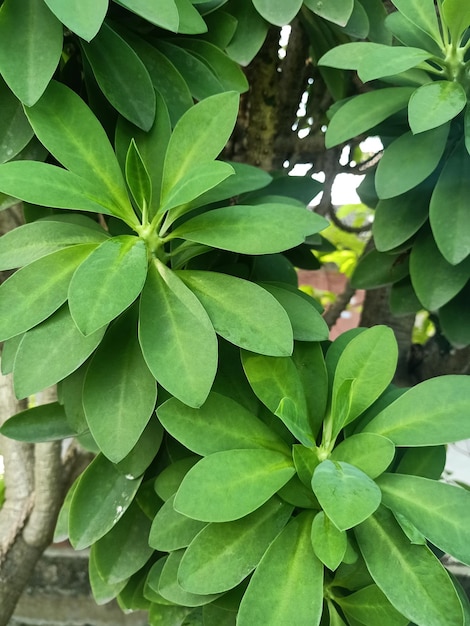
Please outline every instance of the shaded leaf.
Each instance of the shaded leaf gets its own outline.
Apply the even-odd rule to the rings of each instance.
[[[430,222],[435,240],[442,254],[448,262],[455,265],[467,257],[470,252],[469,217],[466,201],[470,192],[469,184],[470,176],[470,156],[467,152],[462,142],[459,142],[447,160],[440,175],[432,195],[430,205]],[[449,207],[449,198],[451,198],[451,211]]]
[[[0,15],[0,39],[2,43],[0,50],[0,71],[6,83],[21,102],[28,106],[33,105],[40,97],[53,75],[59,62],[62,51],[62,25],[44,2],[35,0],[6,0],[2,5]],[[20,50],[22,54],[12,54],[12,50]]]
[[[114,463],[121,462],[137,443],[153,412],[157,393],[155,380],[144,361],[137,337],[137,319],[132,311],[131,314],[122,317],[110,328],[92,359],[88,368],[83,387],[83,405],[88,425],[96,442],[105,456]]]
[[[437,42],[441,44],[442,40],[433,0],[391,0],[398,10],[415,25],[433,38]]]
[[[156,7],[153,3],[146,0],[118,0],[118,3],[125,7],[134,13],[144,18],[146,21],[173,32],[178,32],[178,28],[180,20],[177,5],[174,0],[162,0]]]
[[[340,26],[346,26],[351,16],[354,6],[354,0],[337,0],[334,2],[325,3],[320,0],[305,0],[305,5],[316,14],[323,18]]]
[[[65,438],[74,436],[76,434],[73,428],[68,424],[63,407],[55,401],[54,403],[41,405],[27,409],[18,413],[5,421],[0,429],[1,434],[14,440],[35,443],[40,442],[60,440]]]
[[[148,72],[144,64],[125,40],[105,22],[97,35],[90,43],[82,43],[83,49],[98,84],[106,97],[117,111],[140,128],[147,131],[151,128],[155,118],[156,101],[154,88]]]
[[[111,585],[127,579],[142,568],[151,556],[154,551],[149,547],[147,538],[150,528],[151,522],[139,506],[134,500],[124,514],[108,533],[94,544],[94,554],[96,566],[102,578]]]
[[[103,456],[99,454],[87,468],[81,476],[74,492],[70,506],[69,521],[69,527],[70,541],[76,550],[80,550],[94,543],[110,531],[121,518],[130,505],[141,483],[141,479],[130,480],[118,472],[115,466]]]
[[[174,494],[162,505],[153,520],[148,539],[150,546],[158,551],[169,552],[187,547],[195,537],[206,525],[207,523],[194,520],[179,513],[174,509]]]
[[[138,150],[135,140],[132,137],[126,157],[125,169],[126,175],[126,180],[135,203],[142,213],[143,217],[148,215],[148,209],[151,205],[152,193],[152,185],[149,173]]]
[[[217,597],[217,594],[206,595],[194,594],[184,590],[178,582],[178,572],[181,561],[184,554],[184,549],[170,553],[164,564],[158,582],[152,578],[152,571],[149,575],[148,582],[151,587],[157,588],[159,593],[167,600],[171,603],[179,605],[195,607],[204,605],[213,601]]]
[[[408,626],[409,620],[398,612],[388,600],[381,590],[375,585],[370,585],[348,596],[335,598],[342,610],[348,618],[356,620],[361,624],[380,624],[383,626]]]
[[[8,161],[14,157],[26,146],[33,136],[33,131],[24,113],[21,103],[14,95],[2,79],[0,77],[0,164]]]
[[[286,3],[281,0],[253,0],[253,4],[262,17],[272,24],[279,26],[283,26],[289,23],[298,13],[302,5],[302,0],[293,0],[293,2]]]

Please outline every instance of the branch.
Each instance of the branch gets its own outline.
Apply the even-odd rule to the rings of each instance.
[[[356,290],[352,288],[349,282],[347,282],[345,288],[342,293],[338,295],[335,301],[327,310],[323,316],[325,321],[330,329],[332,328],[340,317],[342,312],[345,310]]]

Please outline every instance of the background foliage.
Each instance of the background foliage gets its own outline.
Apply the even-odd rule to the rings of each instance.
[[[470,437],[468,359],[468,328],[469,230],[467,222],[468,116],[468,12],[455,1],[394,0],[393,9],[379,0],[342,0],[337,2],[254,0],[188,0],[96,2],[5,0],[0,7],[0,204],[6,216],[22,200],[24,221],[0,239],[0,333],[3,375],[11,374],[16,397],[24,400],[58,384],[58,400],[24,406],[0,430],[39,459],[43,444],[73,437],[72,451],[88,450],[94,460],[81,472],[59,443],[48,449],[64,472],[56,507],[69,486],[56,529],[56,538],[68,538],[76,549],[90,548],[90,582],[98,604],[117,598],[122,610],[147,609],[150,624],[286,624],[462,626],[470,619],[469,601],[438,559],[445,553],[470,566],[468,534],[469,490],[441,482],[447,444]],[[345,257],[353,286],[370,290],[361,326],[331,342],[320,304],[297,288],[296,268],[315,269],[340,240],[320,236],[330,222],[342,231],[361,235]],[[414,316],[425,308],[433,321],[440,351],[458,359],[441,377],[410,376],[404,386],[404,342],[409,351]],[[345,145],[348,171],[365,172],[357,224],[331,206],[331,189]],[[1,545],[0,566],[15,564],[14,547],[29,541],[20,521]],[[365,136],[380,136],[384,153],[368,155],[358,147]],[[304,178],[287,176],[297,163],[312,163]],[[54,511],[34,559],[48,542],[55,517]],[[292,24],[288,44],[279,43],[280,26]],[[6,482],[4,516],[15,494]],[[306,207],[323,188],[323,197],[315,212]],[[11,592],[4,613],[7,621],[16,595]],[[367,310],[382,324],[367,328]],[[311,177],[312,171],[324,171],[324,185]],[[366,237],[373,209],[372,240]],[[370,306],[378,293],[381,309]]]

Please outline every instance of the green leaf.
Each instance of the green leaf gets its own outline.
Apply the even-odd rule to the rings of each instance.
[[[446,463],[446,456],[447,454],[445,445],[433,446],[417,448],[410,448],[405,451],[396,469],[397,474],[410,474],[436,480],[440,478],[444,470]]]
[[[105,329],[101,329],[86,338],[80,333],[70,315],[65,305],[43,323],[29,331],[24,335],[19,346],[14,365],[13,375],[15,390],[18,398],[24,398],[44,389],[60,381],[78,368],[95,349],[102,339]]]
[[[222,85],[210,67],[204,63],[201,59],[180,47],[166,41],[160,40],[154,40],[154,44],[163,53],[163,57],[175,68],[178,74],[182,79],[191,96],[191,102],[193,98],[200,102],[205,99],[221,94],[224,90]]]
[[[216,187],[222,182],[234,174],[233,168],[227,163],[219,161],[211,161],[206,163],[196,164],[188,170],[184,176],[179,180],[176,186],[169,190],[166,196],[162,197],[161,204],[161,212],[172,210],[169,219],[166,223],[169,224],[199,203],[194,201]]]
[[[304,390],[309,418],[310,423],[314,436],[316,436],[322,424],[324,417],[327,403],[328,387],[328,382],[325,361],[320,343],[306,342],[297,342],[294,347],[292,358],[299,374]]]
[[[435,240],[442,254],[449,263],[456,265],[466,258],[470,252],[470,220],[466,202],[470,189],[470,156],[460,141],[447,160],[437,182],[432,195],[430,205],[430,222]],[[452,198],[451,211],[447,210],[449,199]]]
[[[308,624],[312,626],[319,626],[323,608],[323,566],[313,552],[310,536],[312,515],[304,513],[293,519],[273,542],[258,566],[242,599],[237,620],[238,626],[252,626],[256,624],[269,624],[269,626],[284,626],[292,621],[294,615],[297,624]]]
[[[193,168],[195,163],[201,164],[213,161],[219,154],[227,142],[234,127],[237,118],[239,95],[233,91],[213,96],[202,101],[188,110],[180,119],[176,125],[170,138],[165,157],[162,186],[162,197],[165,198],[173,187]]]
[[[451,120],[459,114],[464,108],[467,102],[467,96],[462,86],[458,82],[444,81],[435,81],[422,86],[413,93],[410,99],[408,107],[408,117],[411,130],[414,134],[423,132],[437,127]]]
[[[369,28],[369,18],[363,6],[359,0],[354,0],[353,11],[344,29],[344,33],[356,39],[364,39],[368,36]]]
[[[391,440],[373,433],[360,433],[351,436],[343,440],[339,445],[335,447],[330,456],[331,460],[336,461],[343,461],[355,466],[373,479],[382,474],[390,466],[395,454],[395,446]]]
[[[253,0],[253,4],[262,17],[272,24],[279,26],[283,26],[291,22],[300,10],[302,4],[302,0],[294,0],[287,3],[282,0]]]
[[[144,18],[147,22],[173,32],[177,33],[180,20],[177,7],[175,0],[163,0],[159,2],[158,7],[153,3],[146,0],[118,0],[118,3],[125,7],[134,13]]]
[[[307,403],[302,380],[293,360],[289,358],[260,356],[249,353],[242,352],[242,360],[244,371],[253,390],[257,396],[268,408],[272,413],[277,414],[280,418],[299,441],[310,448],[315,440],[310,423]]]
[[[255,9],[251,0],[236,0],[236,2],[231,3],[229,7],[230,13],[234,16],[237,21],[237,28],[235,33],[229,43],[225,48],[226,53],[236,62],[245,67],[250,63],[259,51],[264,42],[269,28],[268,24]]]
[[[0,242],[0,270],[12,269],[30,264],[40,258],[67,247],[77,244],[100,244],[108,238],[108,234],[103,230],[96,230],[83,225],[65,223],[51,220],[37,220],[37,221],[22,225],[2,235]]]
[[[205,456],[221,451],[235,449],[252,449],[257,448],[275,450],[289,455],[289,449],[281,438],[253,414],[232,399],[211,391],[206,401],[198,410],[187,406],[175,398],[171,398],[157,408],[157,414],[164,427],[172,436],[186,447],[196,453]]]
[[[94,553],[94,546],[92,546],[90,552],[88,563],[88,574],[93,598],[98,606],[100,606],[109,602],[115,598],[124,588],[127,582],[126,580],[121,581],[112,585],[105,582],[100,575],[96,565]]]
[[[393,511],[397,511],[408,519],[421,533],[435,545],[458,560],[468,565],[470,561],[470,547],[467,539],[468,519],[468,513],[470,509],[470,492],[460,487],[417,476],[394,474],[385,474],[376,481],[382,492],[384,504]]]
[[[273,356],[289,356],[292,352],[293,347],[292,328],[285,310],[272,295],[260,286],[243,279],[215,272],[183,270],[177,274],[197,297],[206,311],[216,332],[232,343],[250,351]]]
[[[334,375],[333,390],[333,404],[332,413],[334,425],[334,436],[338,434],[341,428],[355,419],[378,398],[391,382],[395,372],[398,355],[398,350],[394,333],[386,326],[376,326],[363,332],[349,342],[339,358]],[[342,423],[335,418],[335,398],[343,384],[347,380],[353,380],[354,384],[350,391],[350,403],[349,410]]]
[[[325,566],[334,572],[342,561],[346,551],[347,545],[347,536],[345,531],[338,530],[323,511],[319,511],[316,515],[313,521],[311,529],[311,538],[313,549],[316,555]]]
[[[380,252],[390,251],[404,243],[414,235],[428,219],[430,193],[425,183],[401,195],[388,199],[380,200],[375,208],[374,220],[372,229],[376,248]]]
[[[411,544],[389,511],[382,506],[376,513],[355,529],[356,538],[368,569],[375,582],[395,608],[418,626],[452,626],[463,625],[462,607],[448,574],[432,552],[424,545]]]
[[[117,465],[120,472],[130,477],[136,477],[141,476],[150,465],[159,451],[163,438],[164,433],[161,424],[153,414],[136,443],[132,449]]]
[[[155,121],[150,131],[145,132],[133,125],[122,117],[119,118],[116,128],[115,145],[118,156],[125,169],[125,154],[131,141],[135,142],[140,157],[147,174],[142,173],[144,182],[146,175],[150,178],[148,184],[151,189],[150,200],[148,207],[148,217],[150,221],[155,215],[160,207],[161,178],[163,165],[164,151],[170,137],[171,127],[168,110],[162,97],[157,93],[157,109]]]
[[[224,523],[208,524],[193,540],[184,554],[178,572],[178,580],[183,589],[198,594],[212,594],[226,591],[233,588],[249,575],[256,567],[269,546],[286,524],[291,515],[293,507],[287,505],[277,498],[272,498],[256,511],[241,519]]]
[[[108,533],[98,540],[94,547],[95,563],[101,577],[109,584],[114,584],[127,579],[142,568],[154,552],[149,546],[147,538],[150,530],[151,522],[134,500],[124,514]]]
[[[463,440],[470,437],[469,401],[470,395],[470,380],[467,376],[453,375],[446,375],[424,381],[407,391],[383,410],[364,427],[363,432],[373,432],[389,438],[398,446],[433,446]]]
[[[470,328],[467,322],[468,317],[470,290],[470,285],[468,282],[465,287],[455,298],[445,305],[439,311],[439,321],[445,336],[451,344],[458,348],[464,347],[470,344]]]
[[[346,530],[358,525],[370,516],[379,506],[381,499],[381,492],[375,483],[362,471],[348,463],[329,460],[325,460],[316,467],[312,479],[312,488],[325,513],[339,530]]]
[[[319,465],[320,461],[315,448],[305,446],[298,444],[294,444],[292,447],[292,455],[297,474],[302,483],[309,489],[311,489],[311,482],[314,470]]]
[[[409,620],[398,612],[388,600],[381,590],[375,585],[371,585],[344,597],[336,596],[335,598],[344,613],[349,620],[356,620],[361,624],[379,624],[382,626],[408,626]]]
[[[196,7],[195,8],[190,0],[175,0],[178,10],[180,23],[179,23],[178,32],[184,34],[198,34],[207,32],[207,26]]]
[[[0,339],[4,340],[27,331],[46,319],[52,314],[65,302],[70,281],[77,268],[96,248],[96,244],[85,244],[67,247],[40,258],[14,273],[0,287]]]
[[[462,5],[458,0],[445,0],[442,6],[442,14],[443,20],[450,33],[452,42],[457,45],[459,44],[462,36],[470,23],[470,7],[466,5]]]
[[[444,57],[442,49],[431,36],[427,34],[402,14],[397,11],[388,14],[385,20],[386,29],[400,42],[405,46],[417,47],[431,52],[436,56],[442,58]]]
[[[165,468],[157,477],[154,484],[155,491],[160,498],[165,502],[173,496],[175,495],[184,477],[200,458],[196,456],[192,456],[177,460],[173,463]]]
[[[222,249],[245,254],[268,254],[282,251],[303,243],[307,236],[316,233],[325,228],[327,224],[324,218],[303,208],[286,204],[263,204],[250,206],[242,205],[228,206],[212,210],[191,219],[175,229],[167,238],[180,238]]]
[[[144,242],[135,236],[122,235],[107,240],[97,248],[77,270],[71,280],[68,295],[71,314],[77,326],[83,334],[89,335],[105,325],[119,315],[138,297],[144,285],[147,272],[147,251]]]
[[[118,320],[109,330],[91,361],[85,378],[83,390],[83,404],[88,424],[94,439],[105,456],[114,463],[123,460],[136,444],[145,428],[154,410],[157,392],[155,380],[144,361],[137,337],[137,318],[132,312]]]
[[[14,363],[19,345],[24,335],[20,334],[4,342],[2,348],[1,361],[0,359],[1,370],[2,374],[6,375],[11,373],[13,370]]]
[[[108,24],[104,23],[97,36],[89,43],[82,42],[83,49],[98,84],[106,97],[115,109],[127,119],[143,130],[148,131],[152,126],[155,118],[156,102],[154,88],[146,67],[134,51],[119,34],[112,29]]]
[[[379,252],[376,250],[372,249],[359,259],[351,277],[351,283],[355,289],[374,289],[392,284],[397,282],[409,275],[409,257],[408,253],[391,254]]]
[[[295,471],[291,460],[282,453],[276,451],[259,449],[247,450],[242,449],[217,452],[200,460],[188,473],[183,480],[176,495],[174,506],[177,511],[194,519],[211,522],[227,522],[246,516],[261,506],[294,475]],[[210,492],[210,498],[206,497]]]
[[[113,528],[121,518],[132,502],[139,487],[142,479],[129,480],[118,471],[115,466],[103,456],[99,454],[83,473],[74,492],[70,506],[69,523],[70,540],[75,550],[80,550],[96,542]]]
[[[403,16],[409,19],[415,25],[433,38],[438,44],[442,45],[442,39],[436,14],[435,6],[433,0],[392,0],[393,3]]]
[[[410,271],[412,283],[417,296],[425,308],[431,311],[438,309],[449,301],[461,291],[467,282],[470,275],[470,256],[457,265],[451,265],[441,254],[430,232],[426,230],[419,235],[415,241],[410,255]],[[429,267],[433,267],[432,276],[429,271]]]
[[[2,43],[0,50],[0,71],[5,81],[19,100],[28,106],[33,105],[40,97],[53,75],[58,65],[62,51],[62,25],[49,9],[44,2],[35,0],[7,0],[1,5],[0,20],[0,39]],[[12,50],[21,51],[17,54],[12,54]]]
[[[147,280],[142,293],[140,304],[139,338],[144,357],[150,370],[159,383],[173,395],[189,406],[198,407],[204,403],[212,386],[217,367],[217,339],[211,323],[204,309],[197,298],[172,271],[157,260],[150,265]]]
[[[148,539],[150,546],[155,549],[163,552],[167,551],[169,552],[187,547],[196,536],[206,525],[207,523],[194,520],[179,513],[175,510],[173,505],[175,496],[173,494],[163,505],[159,510],[153,520]]]
[[[418,65],[433,55],[429,52],[418,48],[406,47],[396,47],[370,42],[352,42],[337,46],[328,51],[319,61],[319,65],[325,65],[341,69],[356,69],[361,80],[365,82],[401,73]]]
[[[310,10],[321,17],[342,27],[346,26],[351,16],[354,6],[354,0],[338,0],[326,3],[319,0],[305,0],[304,3]]]
[[[189,606],[201,606],[211,602],[219,596],[217,594],[207,595],[193,594],[184,590],[180,585],[178,579],[178,570],[184,553],[183,549],[171,553],[165,561],[160,575],[158,581],[152,577],[152,569],[148,578],[148,583],[152,588],[156,588],[165,600],[178,605]]]
[[[185,48],[205,62],[212,70],[221,83],[225,91],[233,90],[242,93],[247,91],[249,87],[247,79],[244,73],[238,64],[233,61],[229,56],[218,47],[209,42],[197,39],[182,38],[178,40],[178,44]]]
[[[0,433],[5,436],[15,440],[34,443],[59,440],[76,435],[74,429],[70,427],[67,421],[63,407],[56,402],[50,404],[40,405],[23,411],[6,420],[0,429]]]
[[[109,196],[99,185],[62,168],[46,163],[31,161],[14,161],[0,165],[0,190],[9,195],[32,204],[54,208],[63,208],[119,216],[120,211],[114,203],[110,201]]]
[[[316,307],[316,301],[312,298],[298,289],[290,289],[285,284],[261,283],[262,288],[271,293],[287,312],[292,326],[294,340],[310,342],[327,340],[329,333],[328,326]]]
[[[61,2],[61,0],[44,0],[49,8],[64,25],[79,36],[89,42],[98,32],[105,17],[108,7],[108,0],[70,0],[66,3]]]
[[[377,168],[375,179],[376,190],[380,199],[390,198],[402,194],[416,186],[427,178],[437,167],[445,149],[450,126],[449,122],[436,128],[414,135],[410,132],[403,134],[386,148]]]
[[[393,114],[405,108],[415,88],[409,87],[386,88],[362,94],[346,101],[334,115],[328,126],[325,138],[326,147],[330,148],[367,131],[386,119]]]
[[[33,136],[33,131],[25,115],[21,104],[5,83],[0,76],[0,164],[12,159],[26,146]]]
[[[137,147],[135,140],[132,137],[126,157],[125,169],[126,175],[126,180],[134,200],[137,206],[143,214],[148,215],[147,211],[151,204],[152,194],[152,183],[149,174]]]
[[[140,38],[134,37],[132,39],[127,35],[128,40],[146,67],[154,87],[157,91],[157,111],[156,118],[158,115],[158,93],[161,97],[167,107],[173,126],[185,112],[194,105],[191,93],[187,84],[182,75],[166,55],[161,52],[156,48]],[[162,152],[159,161],[164,157],[164,150],[166,147],[166,141],[159,146]]]

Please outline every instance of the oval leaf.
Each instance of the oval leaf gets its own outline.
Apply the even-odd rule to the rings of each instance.
[[[395,453],[395,446],[391,440],[373,433],[359,433],[346,438],[339,445],[335,447],[330,456],[331,460],[343,461],[355,466],[366,474],[371,478],[374,479],[385,471],[393,460]]]
[[[217,338],[207,314],[197,298],[174,273],[159,261],[151,264],[140,302],[139,338],[144,357],[150,370],[159,383],[176,397],[189,406],[198,407],[204,403],[212,386],[217,367]]]
[[[355,529],[356,538],[370,574],[378,586],[397,610],[418,626],[463,626],[462,608],[454,587],[445,569],[427,546],[411,544],[390,512],[382,506],[376,513]]]
[[[204,458],[193,467],[184,478],[176,495],[174,506],[177,511],[194,519],[212,522],[227,522],[244,517],[262,505],[294,475],[295,471],[291,460],[281,453],[274,450],[234,450],[219,452]],[[210,498],[206,497],[210,492]]]
[[[319,626],[322,614],[323,602],[323,566],[313,552],[310,536],[312,515],[303,513],[292,520],[270,546],[257,568],[243,597],[237,619],[238,626],[252,626],[256,624],[268,624],[272,626],[284,626],[292,622],[294,615],[296,623],[314,626]]]
[[[140,485],[142,478],[130,480],[124,476],[103,455],[98,455],[81,476],[72,498],[69,515],[69,534],[71,543],[76,550],[80,550],[94,543],[110,531],[121,518],[130,505]]]
[[[380,504],[382,494],[377,486],[365,473],[348,463],[326,460],[321,463],[315,468],[312,480],[312,488],[326,514],[339,530],[346,530],[359,524],[369,517],[377,508]]]
[[[83,387],[83,405],[87,421],[94,439],[105,456],[114,463],[123,460],[136,444],[145,428],[154,410],[157,392],[155,380],[144,361],[137,337],[137,318],[132,314],[119,319],[109,330],[89,365]]]
[[[435,81],[422,86],[413,93],[410,99],[408,107],[408,117],[411,130],[414,134],[423,132],[439,126],[451,120],[459,114],[464,108],[467,102],[467,97],[464,89],[459,82],[443,81]]]
[[[184,270],[178,273],[179,276],[197,297],[207,312],[216,332],[232,343],[250,351],[273,356],[290,356],[293,347],[292,328],[287,313],[274,297],[261,287],[244,279],[214,272]]]
[[[260,508],[247,516],[235,521],[207,525],[193,540],[184,554],[178,572],[178,580],[183,589],[198,594],[209,594],[223,592],[235,587],[255,569],[263,555],[290,518],[293,508],[285,504],[278,498],[273,498]]]
[[[363,431],[379,434],[392,440],[396,446],[431,446],[459,441],[470,438],[470,378],[462,375],[446,375],[427,380],[408,390],[383,410],[366,425]]]
[[[6,420],[0,429],[0,433],[6,437],[20,441],[35,443],[42,442],[60,440],[65,438],[75,436],[75,432],[68,423],[63,407],[56,402],[49,404],[36,406],[21,412]]]
[[[383,502],[387,507],[403,515],[428,539],[435,545],[463,563],[470,564],[470,547],[467,536],[470,506],[470,492],[460,487],[417,476],[394,474],[385,474],[376,481],[382,492]]]
[[[71,315],[81,332],[86,335],[91,334],[108,323],[120,314],[138,297],[144,285],[147,272],[147,251],[144,242],[135,236],[123,235],[109,239],[99,246],[76,271],[70,283],[68,295]]]

